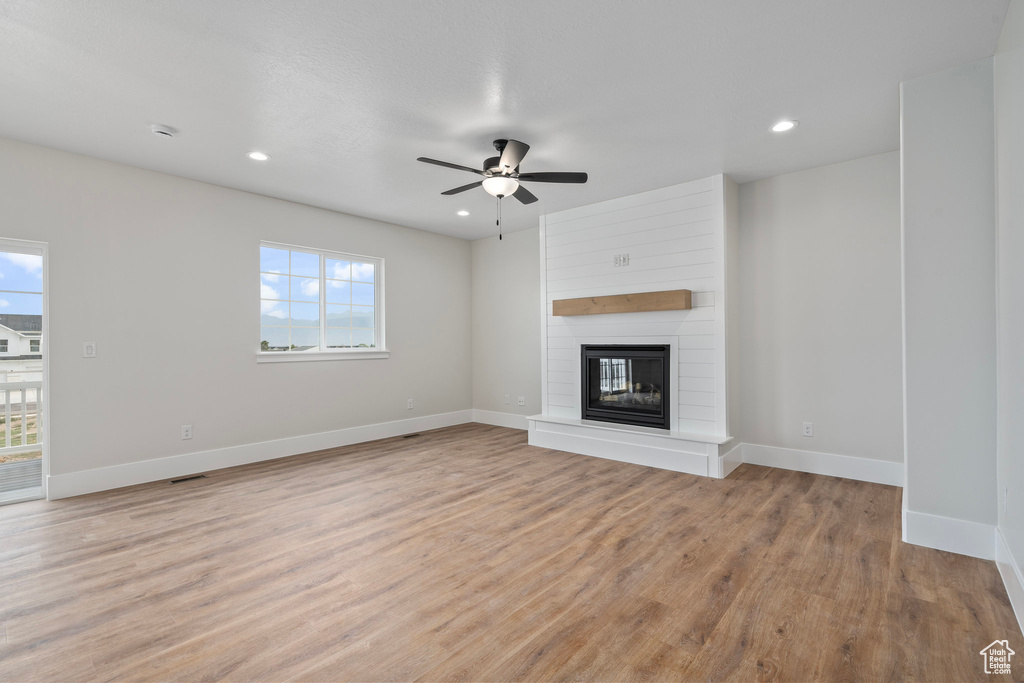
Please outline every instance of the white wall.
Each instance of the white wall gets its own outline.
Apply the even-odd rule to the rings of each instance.
[[[230,446],[471,408],[470,247],[468,242],[16,142],[0,139],[0,204],[4,218],[0,236],[49,242],[49,246],[51,474],[60,474]],[[259,332],[258,269],[260,239],[386,258],[386,308],[390,359],[262,364],[255,363]],[[96,341],[98,358],[82,359],[82,341]],[[194,439],[182,442],[179,431],[181,424],[194,425]],[[414,411],[405,410],[408,396],[416,400]]]
[[[541,411],[540,353],[541,320],[539,304],[540,292],[539,230],[535,229],[506,234],[501,241],[495,236],[472,242],[473,408],[479,411],[490,411],[524,416],[520,428],[526,428],[525,417]],[[526,405],[521,407],[516,404],[517,396],[525,396]],[[508,393],[511,402],[506,406],[503,398]]]
[[[999,505],[998,526],[1018,567],[1024,565],[1024,127],[1024,3],[1016,0],[1011,4],[1004,23],[994,63],[995,134],[998,178],[997,227],[998,253],[998,350],[997,355],[998,383],[997,438],[998,481],[997,495],[1001,497],[1004,486],[1009,492],[1005,513]],[[1018,594],[1014,605],[1024,614],[1024,595]]]
[[[956,521],[947,523],[980,533],[981,527],[960,524],[994,525],[996,520],[995,469],[995,346],[996,342],[993,81],[991,58],[905,82],[901,86],[905,391],[906,485],[904,496],[906,541],[933,544],[915,534],[915,523],[930,524],[937,518]],[[988,553],[991,557],[992,533],[989,525]],[[932,517],[914,517],[919,512]]]
[[[899,210],[899,156],[892,152],[740,185],[740,227],[739,234],[742,434],[745,443],[888,461],[902,461],[903,441],[902,411]],[[813,422],[813,438],[800,435],[803,421]]]

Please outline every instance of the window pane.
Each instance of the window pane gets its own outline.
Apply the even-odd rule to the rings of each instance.
[[[319,255],[293,251],[291,253],[291,267],[290,271],[291,275],[305,276],[318,278],[320,276],[319,265]]]
[[[352,327],[371,328],[375,327],[374,312],[374,308],[365,306],[352,306]]]
[[[294,326],[310,326],[319,327],[319,305],[307,303],[290,303],[291,315],[291,324]]]
[[[319,280],[313,278],[291,277],[291,286],[290,297],[292,301],[298,301],[319,302]]]
[[[351,327],[351,318],[350,307],[346,305],[326,305],[327,312],[326,313],[327,319],[326,323],[328,327]]]
[[[331,303],[341,303],[346,304],[350,303],[351,283],[331,280],[327,280],[326,302]]]
[[[261,351],[284,351],[288,349],[289,343],[289,328],[285,327],[261,327]]]
[[[284,302],[261,300],[261,325],[280,325],[287,324],[288,312],[288,304]]]
[[[349,348],[351,345],[351,330],[347,329],[338,329],[328,328],[326,331],[326,343],[328,348]]]
[[[352,303],[363,305],[374,305],[374,284],[369,284],[352,283]]]
[[[5,314],[42,315],[42,294],[4,292],[0,294],[0,312]],[[41,326],[41,322],[36,324]]]
[[[360,282],[374,282],[374,264],[352,262],[352,280]]]
[[[326,259],[326,270],[325,277],[332,279],[343,280],[350,280],[350,262],[332,259]]]
[[[42,256],[9,252],[0,252],[0,280],[2,280],[2,289],[9,290],[42,293]]]
[[[272,248],[263,246],[260,251],[261,258],[260,269],[263,272],[288,274],[289,270],[289,254],[288,250]]]
[[[353,347],[375,347],[374,340],[374,329],[354,329],[352,332],[352,343]]]
[[[288,296],[287,286],[288,287],[287,277],[274,274],[261,274],[260,279],[260,297],[263,299],[270,299],[287,300]]]
[[[291,330],[291,337],[292,351],[296,351],[319,350],[319,328],[301,328],[293,327]]]

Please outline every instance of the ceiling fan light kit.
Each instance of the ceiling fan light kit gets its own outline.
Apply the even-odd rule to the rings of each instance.
[[[495,176],[484,179],[482,182],[483,189],[494,197],[501,197],[513,195],[519,187],[519,182],[513,178],[506,176]]]

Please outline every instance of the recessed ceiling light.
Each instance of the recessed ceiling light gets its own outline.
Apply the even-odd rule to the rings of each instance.
[[[248,153],[248,157],[253,160],[260,161],[265,161],[269,159],[269,155],[265,153],[257,151],[253,151]]]
[[[787,120],[782,120],[774,125],[772,128],[772,132],[784,132],[788,131],[792,129],[797,125],[797,121]]]
[[[468,216],[469,214],[469,212],[465,210],[461,210],[457,212],[457,215],[462,216]]]

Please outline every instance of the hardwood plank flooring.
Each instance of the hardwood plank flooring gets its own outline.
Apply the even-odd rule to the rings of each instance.
[[[801,681],[820,680],[986,680],[979,651],[995,639],[1007,639],[1024,660],[1023,639],[994,564],[900,542],[900,488],[746,465],[722,481],[531,447],[522,431],[472,424],[209,473],[207,478],[177,484],[155,483],[54,502],[37,501],[0,508],[0,681],[217,680],[643,680]],[[1024,661],[1013,662],[1014,676],[1024,680]]]

